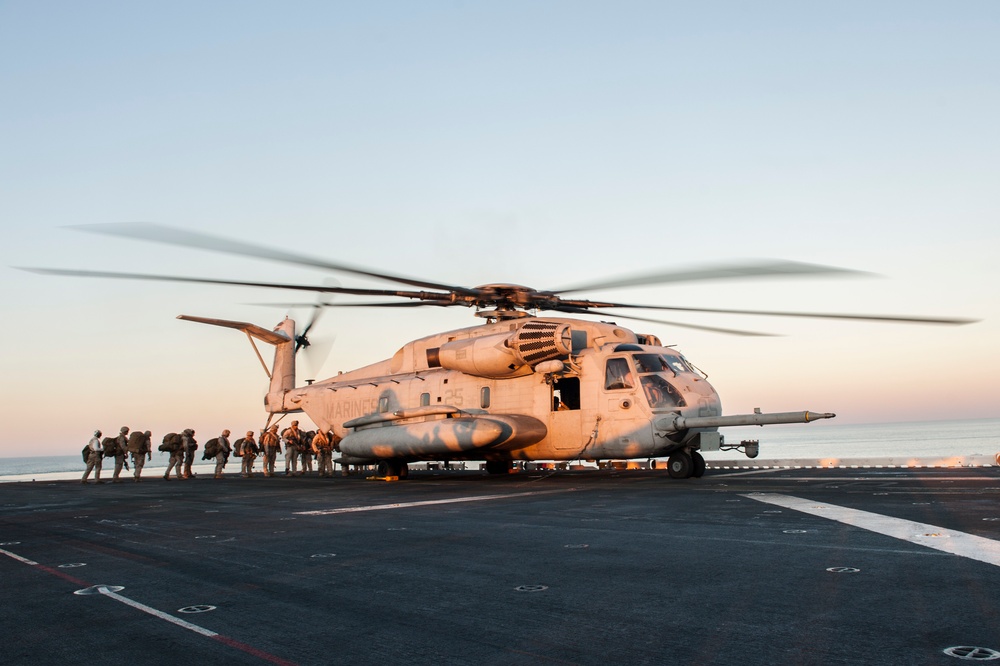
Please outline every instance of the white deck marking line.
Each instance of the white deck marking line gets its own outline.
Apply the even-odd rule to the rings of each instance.
[[[207,637],[217,637],[219,634],[166,613],[127,598],[102,586],[97,589],[101,594],[163,620],[192,631]]]
[[[25,558],[6,550],[0,549],[0,553],[1,553],[16,560],[31,566],[37,566],[38,563]]]
[[[572,492],[575,488],[557,490],[537,491],[519,493],[477,496],[437,500],[431,500],[389,504],[347,507],[334,509],[295,512],[296,515],[318,516],[370,511],[387,510],[405,508],[446,504],[526,497],[557,493]]]
[[[836,505],[777,494],[761,493],[742,496],[765,503],[783,507],[850,525],[895,538],[1000,567],[1000,541],[984,538],[959,531]]]
[[[775,468],[769,468],[767,469],[758,469],[749,471],[745,471],[729,473],[728,470],[722,470],[722,473],[712,475],[713,477],[720,476],[731,477],[738,476],[751,475],[787,471],[787,469]]]

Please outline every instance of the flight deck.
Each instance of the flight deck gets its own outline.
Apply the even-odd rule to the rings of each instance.
[[[0,573],[5,600],[0,613],[9,635],[0,645],[0,662],[47,664],[118,663],[455,664],[948,664],[1000,658],[1000,466],[941,469],[791,469],[709,470],[701,479],[670,480],[664,470],[541,470],[498,476],[476,471],[413,471],[407,481],[389,482],[361,477],[206,478],[81,486],[78,480],[0,484]]]

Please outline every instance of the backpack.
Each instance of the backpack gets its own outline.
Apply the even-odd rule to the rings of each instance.
[[[114,457],[117,455],[118,447],[117,438],[106,437],[102,439],[102,444],[104,451],[104,457]]]
[[[89,459],[90,449],[89,444],[83,447],[82,452],[83,461],[84,463],[88,463]]]
[[[134,431],[128,435],[127,451],[137,455],[145,452],[146,439],[144,433],[139,431]]]
[[[212,438],[206,443],[203,454],[203,460],[207,460],[215,458],[219,452],[220,447],[218,438]]]
[[[233,454],[237,457],[242,457],[242,449],[245,439],[246,438],[239,438],[234,442],[233,449]]]
[[[181,446],[181,437],[176,433],[169,433],[163,437],[162,443],[158,448],[159,451],[168,452],[174,452],[180,450]]]

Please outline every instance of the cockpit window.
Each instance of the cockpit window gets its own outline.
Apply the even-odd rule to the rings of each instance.
[[[686,402],[676,388],[659,375],[651,374],[640,377],[644,393],[651,408],[667,408],[682,407],[686,406]]]
[[[665,359],[658,354],[646,353],[642,354],[637,354],[633,355],[637,370],[641,374],[657,372],[663,371],[668,369]]]
[[[694,368],[682,357],[668,354],[664,354],[663,358],[669,367],[673,370],[675,374],[687,372],[691,374],[695,372]]]
[[[605,388],[606,390],[629,389],[634,388],[634,380],[626,358],[612,358],[607,361]]]

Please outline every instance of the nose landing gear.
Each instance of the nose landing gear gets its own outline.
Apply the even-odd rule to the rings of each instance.
[[[706,468],[706,464],[702,455],[697,451],[678,451],[669,457],[668,462],[668,472],[671,478],[679,479],[690,478],[700,478],[704,473]]]

